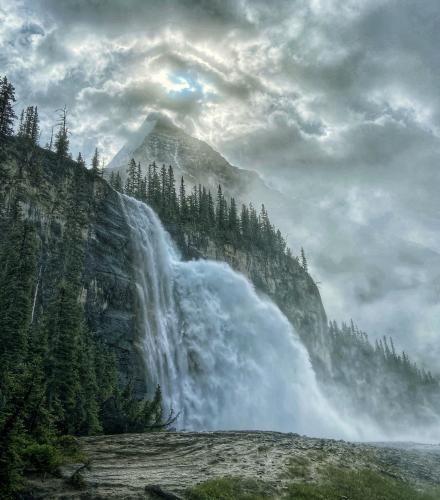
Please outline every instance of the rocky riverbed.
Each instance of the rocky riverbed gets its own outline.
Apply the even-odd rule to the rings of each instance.
[[[271,432],[165,432],[160,433],[134,434],[90,437],[80,439],[84,457],[83,463],[67,464],[60,468],[59,476],[29,477],[27,483],[28,498],[94,498],[98,499],[117,498],[157,498],[186,498],[186,492],[196,485],[219,477],[234,477],[261,482],[272,498],[282,498],[283,493],[292,482],[317,482],[328,467],[345,470],[369,470],[411,485],[417,489],[440,485],[440,447],[398,443],[368,445]]]

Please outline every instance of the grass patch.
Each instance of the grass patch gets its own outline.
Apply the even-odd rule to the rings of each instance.
[[[265,500],[273,498],[274,492],[272,488],[262,481],[232,477],[225,477],[223,478],[213,479],[197,485],[186,492],[185,499],[190,500]]]
[[[278,498],[285,500],[422,500],[440,500],[440,488],[433,488],[429,490],[419,491],[412,486],[400,480],[369,469],[358,470],[340,469],[333,467],[329,467],[321,471],[321,480],[317,482],[302,482],[290,483],[284,493],[277,492],[273,487],[263,481],[252,480],[235,477],[228,477],[213,479],[195,486],[186,492],[185,500],[264,500]],[[292,462],[293,472],[292,479],[298,479],[298,472],[307,469],[307,459],[302,460],[299,456],[298,463]]]
[[[286,500],[339,500],[342,498],[346,498],[350,500],[438,500],[440,497],[440,489],[422,492],[417,491],[414,487],[397,479],[392,478],[380,473],[366,469],[357,471],[349,470],[342,470],[334,468],[328,468],[325,472],[321,483],[299,483],[291,484],[285,497]]]

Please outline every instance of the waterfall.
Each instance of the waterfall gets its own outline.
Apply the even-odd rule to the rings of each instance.
[[[193,430],[248,429],[287,431],[318,436],[345,438],[355,438],[351,428],[342,421],[320,392],[306,350],[292,326],[274,303],[259,296],[245,277],[235,272],[227,264],[204,260],[185,262],[180,259],[170,237],[163,227],[153,210],[143,203],[123,195],[122,202],[131,233],[131,242],[134,254],[134,270],[140,309],[138,313],[142,328],[142,346],[149,381],[162,385],[165,406],[181,412],[177,425],[183,429]]]

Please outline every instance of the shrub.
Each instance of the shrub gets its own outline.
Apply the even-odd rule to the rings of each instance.
[[[60,455],[57,449],[53,446],[49,444],[39,444],[35,443],[28,446],[22,451],[22,458],[25,464],[26,469],[38,472],[54,472],[60,463]]]

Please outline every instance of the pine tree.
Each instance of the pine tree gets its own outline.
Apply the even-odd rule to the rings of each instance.
[[[224,231],[226,224],[226,219],[225,204],[225,200],[222,191],[221,185],[219,184],[217,192],[216,215],[216,226],[219,232]]]
[[[301,246],[301,265],[305,272],[308,272],[308,265],[304,250]]]
[[[249,211],[246,205],[243,204],[242,207],[241,211],[240,224],[241,233],[243,238],[246,242],[249,240],[250,234],[250,226]]]
[[[179,194],[179,201],[180,217],[180,221],[184,224],[187,220],[188,216],[188,209],[186,196],[184,179],[182,175],[181,180]]]
[[[166,207],[168,199],[168,183],[167,170],[164,164],[163,164],[161,168],[160,175],[160,187],[161,193],[160,206],[162,214],[166,215]]]
[[[85,162],[82,156],[81,152],[79,152],[77,158],[77,162],[79,167],[84,168],[86,167]]]
[[[177,197],[176,193],[175,182],[174,172],[171,164],[168,169],[168,186],[167,190],[168,194],[168,199],[167,203],[168,207],[168,214],[171,221],[173,221],[176,219],[178,211]]]
[[[160,177],[158,171],[157,166],[154,161],[152,165],[151,178],[151,195],[150,202],[155,210],[159,210],[161,203],[161,188]]]
[[[230,238],[235,245],[239,241],[239,221],[237,211],[236,203],[234,198],[232,197],[230,201],[229,213],[228,214],[228,229],[230,234]]]
[[[100,161],[98,148],[95,148],[95,150],[94,154],[92,158],[91,165],[91,169],[93,173],[95,176],[99,176],[100,174]]]
[[[32,293],[36,271],[36,260],[35,256],[37,243],[35,232],[28,222],[24,221],[18,199],[15,199],[8,220],[8,227],[1,250],[0,289],[0,330],[2,340],[0,344],[0,380],[5,371],[17,365],[24,359],[27,345],[27,337],[32,307]]]
[[[16,101],[15,96],[15,89],[5,76],[0,82],[0,136],[8,136],[12,135],[13,131],[13,127],[14,121],[16,117],[13,106]]]
[[[33,144],[38,144],[40,132],[39,121],[38,109],[36,105],[33,114],[33,118],[30,133],[30,138]]]
[[[67,110],[65,106],[64,108],[60,110],[60,115],[58,123],[58,130],[55,137],[55,150],[57,155],[59,159],[67,158],[69,149],[69,145],[67,121]]]
[[[142,173],[140,161],[136,166],[135,173],[135,179],[134,188],[135,196],[140,199],[142,198]]]
[[[17,133],[18,137],[24,137],[25,135],[25,124],[24,126],[25,120],[25,113],[24,108],[21,112],[19,122],[18,131]]]
[[[251,245],[260,245],[260,227],[258,218],[257,213],[251,202],[249,205],[249,240]]]
[[[115,190],[120,191],[118,192],[123,192],[122,180],[119,172],[117,172],[115,177],[114,186]]]

